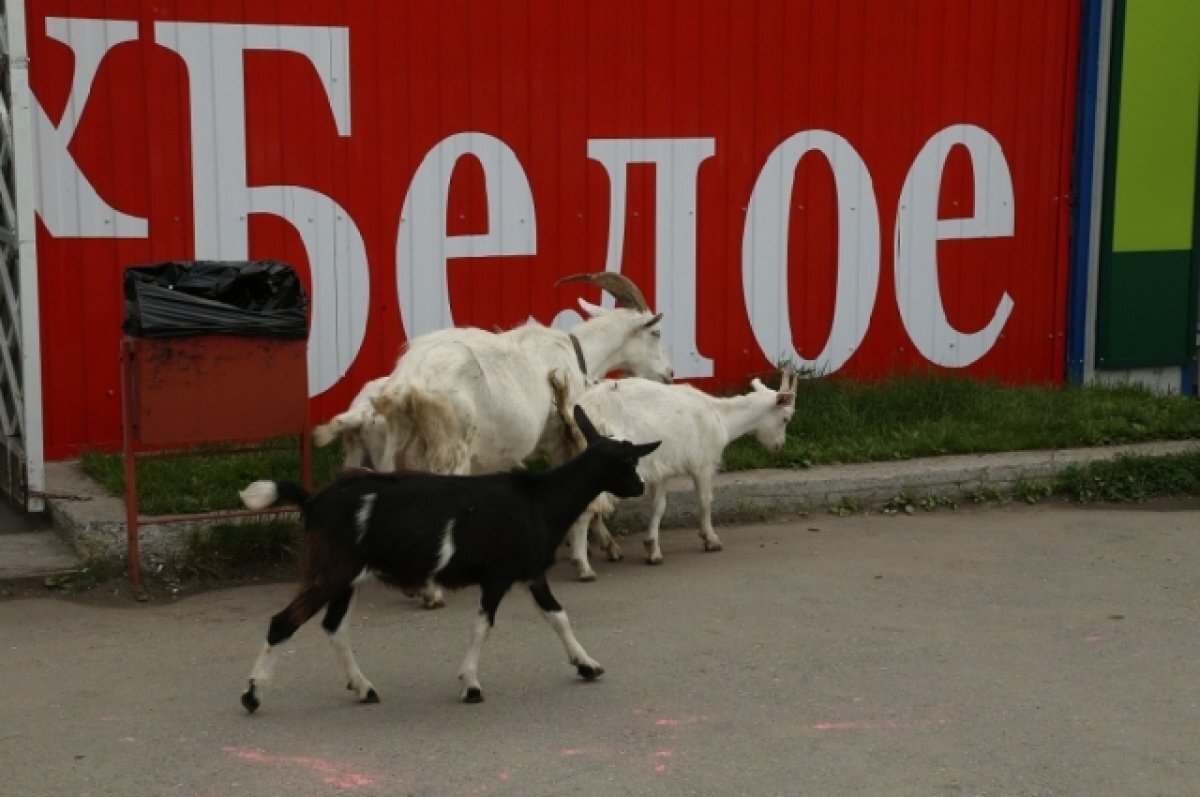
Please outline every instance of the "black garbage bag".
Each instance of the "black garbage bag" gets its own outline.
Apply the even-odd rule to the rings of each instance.
[[[298,339],[307,338],[307,298],[300,280],[290,267],[278,261],[263,260],[248,262],[214,261],[189,261],[167,262],[127,268],[124,275],[125,318],[122,330],[135,337],[173,337],[203,334],[221,334]]]

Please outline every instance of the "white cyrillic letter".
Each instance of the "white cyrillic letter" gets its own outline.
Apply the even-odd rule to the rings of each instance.
[[[366,335],[370,280],[365,247],[360,231],[342,207],[331,198],[307,187],[290,185],[255,187],[247,186],[244,53],[249,50],[284,51],[302,54],[312,63],[326,91],[339,135],[350,134],[349,33],[342,27],[253,25],[179,22],[159,22],[155,28],[156,42],[180,54],[189,69],[192,150],[195,256],[200,259],[245,259],[249,253],[248,215],[256,212],[277,215],[292,224],[300,234],[309,262],[312,285],[312,319],[308,357],[310,394],[315,395],[331,387],[349,369]]]
[[[712,138],[598,139],[588,141],[588,157],[601,163],[608,174],[610,183],[609,231],[606,264],[606,271],[620,272],[623,258],[628,165],[635,163],[653,163],[656,171],[655,288],[655,310],[663,312],[664,344],[678,378],[696,378],[713,376],[713,361],[701,355],[696,344],[696,238],[698,169],[703,161],[713,156],[716,147]],[[611,306],[611,297],[605,295],[605,303]]]
[[[924,357],[941,366],[959,368],[975,363],[993,347],[1013,308],[1014,302],[1005,292],[989,324],[979,332],[965,333],[949,324],[940,290],[937,263],[937,241],[951,239],[1006,237],[1014,234],[1014,195],[1010,172],[999,143],[984,129],[971,125],[953,125],[937,133],[920,151],[907,176],[900,195],[895,232],[895,274],[897,303],[908,335]],[[950,150],[958,144],[966,147],[972,164],[974,188],[974,214],[971,218],[939,219],[937,215],[943,168]]]
[[[84,110],[101,61],[116,45],[138,39],[138,22],[129,20],[46,18],[47,36],[68,45],[74,56],[73,79],[66,106],[58,125],[53,124],[35,96],[32,101],[39,180],[37,212],[53,237],[119,238],[139,238],[148,236],[148,225],[146,219],[125,214],[115,209],[100,197],[68,149]]]
[[[861,344],[869,326],[878,288],[880,239],[878,209],[870,175],[860,156],[849,142],[831,131],[816,130],[799,132],[784,141],[771,153],[757,180],[751,196],[743,239],[742,268],[744,294],[753,331],[764,354],[772,361],[790,360],[794,365],[810,367],[822,374],[834,373],[845,364]],[[815,359],[806,359],[796,351],[788,309],[788,235],[791,199],[795,170],[802,158],[811,151],[819,150],[832,167],[838,207],[838,271],[834,314],[828,341]]]
[[[396,256],[398,299],[407,339],[455,324],[449,301],[447,266],[450,259],[536,254],[536,221],[532,195],[525,171],[511,149],[499,139],[481,132],[465,132],[446,137],[427,154],[416,170],[402,209]],[[488,222],[487,233],[451,236],[447,232],[446,217],[451,179],[457,160],[466,155],[477,157],[482,167],[485,183]]]

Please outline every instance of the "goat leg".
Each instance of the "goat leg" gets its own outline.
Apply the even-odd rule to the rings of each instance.
[[[570,546],[570,557],[577,570],[579,580],[587,582],[596,580],[596,574],[590,565],[588,558],[588,549],[587,540],[589,520],[592,516],[590,512],[585,512],[572,525],[568,532],[567,536]]]
[[[322,624],[344,669],[348,689],[355,692],[360,703],[376,703],[380,702],[378,693],[362,673],[358,666],[349,641],[348,626],[348,617],[353,605],[356,594],[356,586],[352,584],[330,602],[323,619]]]
[[[287,607],[273,616],[268,631],[266,642],[251,671],[248,688],[241,697],[242,706],[251,714],[261,706],[257,691],[271,680],[278,655],[278,646],[288,640],[297,630],[334,597],[338,589],[314,584],[305,584]]]
[[[601,515],[597,514],[592,517],[589,528],[589,532],[595,540],[597,545],[606,552],[609,561],[615,562],[623,560],[623,553],[618,542],[608,529]]]
[[[550,591],[544,575],[529,583],[529,591],[534,601],[542,612],[543,616],[559,637],[564,646],[570,663],[575,666],[578,674],[586,680],[594,680],[605,672],[604,668],[588,655],[586,651],[574,636],[567,615]]]
[[[647,563],[653,565],[661,564],[663,559],[659,543],[659,527],[665,512],[667,500],[667,492],[664,485],[657,483],[648,483],[645,490],[652,505],[652,513],[644,542]]]
[[[504,595],[511,584],[511,583],[485,583],[481,585],[482,591],[480,608],[473,630],[472,639],[458,676],[462,684],[461,700],[466,703],[476,703],[483,702],[483,695],[478,678],[478,665],[483,646],[494,625],[496,612]]]
[[[703,541],[703,547],[706,552],[717,552],[723,549],[722,542],[714,531],[711,518],[712,512],[712,476],[709,472],[696,475],[693,479],[700,511],[700,535]]]

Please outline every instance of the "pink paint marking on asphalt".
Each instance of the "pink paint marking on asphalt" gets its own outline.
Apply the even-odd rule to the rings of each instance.
[[[1086,637],[1086,641],[1094,643],[1102,641],[1104,637],[1100,635],[1090,635]]]
[[[224,747],[223,750],[241,760],[250,762],[285,766],[290,765],[299,767],[308,771],[319,778],[323,782],[341,789],[355,789],[378,785],[378,778],[348,770],[344,766],[321,758],[298,756],[276,756],[258,749],[248,748]]]
[[[899,727],[894,721],[844,721],[842,722],[829,722],[819,723],[812,726],[813,729],[822,731],[839,730],[882,729],[894,730]]]
[[[940,719],[906,723],[902,723],[892,720],[873,720],[829,722],[818,723],[811,726],[813,730],[824,731],[870,730],[896,730],[926,727],[945,724],[946,720]]]
[[[687,715],[676,718],[659,718],[654,721],[654,725],[665,727],[673,727],[688,724],[694,724],[706,720],[708,716],[702,716]]]
[[[666,774],[669,770],[666,762],[674,756],[675,751],[670,749],[662,749],[654,751],[650,754],[651,761],[654,762],[653,771],[658,774]]]

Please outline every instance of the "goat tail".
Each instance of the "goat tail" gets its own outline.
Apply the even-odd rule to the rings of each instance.
[[[309,497],[309,492],[299,485],[291,482],[281,482],[266,480],[260,480],[252,483],[238,493],[245,507],[252,510],[262,510],[281,502],[290,504],[303,505]]]
[[[360,431],[368,423],[368,417],[371,413],[365,410],[353,408],[331,418],[328,423],[315,427],[312,431],[314,443],[319,447],[323,447],[332,443],[334,439],[340,436],[344,438],[349,435]]]
[[[339,429],[336,418],[329,423],[317,426],[312,431],[314,443],[319,447],[323,447],[329,445],[339,435]]]

